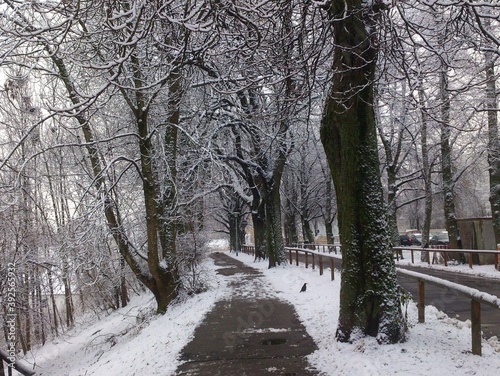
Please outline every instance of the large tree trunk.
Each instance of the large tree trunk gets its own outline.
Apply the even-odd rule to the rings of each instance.
[[[335,241],[333,231],[333,222],[336,216],[336,211],[334,205],[334,195],[333,182],[331,177],[331,173],[324,168],[322,163],[321,168],[324,177],[325,183],[325,206],[323,215],[324,219],[326,236],[327,240],[327,244],[334,244]]]
[[[326,102],[321,127],[321,137],[332,174],[337,196],[338,217],[343,256],[339,322],[336,336],[339,341],[349,341],[352,334],[359,332],[376,337],[380,343],[394,343],[405,339],[406,325],[402,312],[394,261],[390,247],[384,199],[380,177],[373,98],[373,83],[377,52],[373,35],[369,35],[367,30],[374,26],[362,11],[364,6],[361,0],[348,0],[344,2],[331,1],[329,10],[334,30],[335,46],[333,66],[333,75],[330,92]]]
[[[178,280],[177,264],[173,255],[167,255],[167,268],[160,265],[160,244],[159,240],[161,232],[161,227],[162,223],[159,217],[159,211],[157,203],[158,194],[152,164],[152,158],[153,152],[148,130],[147,114],[143,113],[140,109],[143,102],[138,99],[139,109],[136,114],[139,137],[139,143],[141,170],[143,177],[143,184],[144,204],[146,224],[147,246],[147,260],[149,272],[151,273],[154,282],[151,289],[156,299],[158,305],[157,309],[158,313],[164,313],[170,303],[178,295],[176,291]],[[164,254],[161,252],[163,258]]]
[[[121,275],[120,280],[120,295],[121,305],[122,307],[126,307],[129,301],[127,285],[126,286],[125,269],[125,261],[122,256],[120,259],[120,271]]]
[[[274,184],[268,189],[265,195],[266,241],[266,252],[269,259],[269,269],[286,262],[282,230],[281,215],[281,201],[279,188],[280,186],[281,174],[279,178],[275,176]]]
[[[302,228],[303,238],[305,243],[310,245],[311,249],[314,249],[315,240],[315,236],[313,230],[311,226],[311,222],[308,220],[307,215],[308,213],[306,209],[306,213],[301,215]]]
[[[167,104],[169,113],[167,126],[164,135],[164,156],[166,165],[164,167],[167,171],[163,172],[164,176],[164,195],[160,198],[159,213],[161,221],[160,226],[160,239],[162,250],[162,255],[164,259],[170,260],[175,262],[178,219],[177,216],[177,173],[178,137],[178,127],[180,120],[180,108],[181,90],[180,75],[177,69],[171,73],[168,86],[169,95]]]
[[[252,222],[254,231],[255,259],[258,260],[264,260],[266,257],[266,232],[265,217],[265,213],[264,209],[262,205],[258,205],[257,208],[252,210]]]
[[[287,173],[283,182],[286,197],[284,201],[284,226],[285,244],[290,247],[296,246],[298,242],[297,219],[297,212],[295,204],[298,202],[298,193],[296,187],[294,183],[294,177],[291,173]]]
[[[295,212],[295,208],[291,207],[289,200],[287,199],[286,211],[284,220],[285,238],[285,242],[287,246],[292,247],[296,246],[298,242],[298,234],[297,230]]]

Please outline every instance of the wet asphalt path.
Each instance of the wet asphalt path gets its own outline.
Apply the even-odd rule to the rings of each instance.
[[[427,283],[425,286],[425,304],[434,306],[445,313],[450,317],[464,321],[470,319],[471,301],[470,299],[456,292],[446,288]],[[500,279],[487,278],[478,276],[471,276],[465,274],[418,267],[404,266],[398,266],[398,267],[433,276],[466,286],[500,297]],[[486,304],[481,304],[481,323],[484,338],[489,338],[493,336],[500,338],[500,309],[492,307]],[[407,291],[411,293],[416,302],[418,295],[418,282],[413,278],[408,277],[398,274],[398,280],[401,286]]]
[[[176,371],[175,376],[221,376],[234,375],[243,376],[266,375],[311,376],[319,374],[309,364],[306,357],[317,349],[313,341],[296,315],[293,306],[265,292],[266,281],[260,271],[245,265],[240,261],[224,254],[215,253],[211,255],[218,268],[217,273],[229,278],[232,292],[228,298],[217,302],[197,329],[191,342],[185,346],[181,353],[182,364]]]
[[[428,282],[425,286],[425,304],[434,306],[438,309],[446,313],[449,317],[458,319],[462,321],[469,320],[471,316],[471,300],[457,292],[444,287],[437,286]],[[399,268],[403,268],[442,279],[473,288],[500,297],[500,279],[489,278],[464,274],[451,271],[445,271],[422,267],[418,267],[395,265]],[[493,336],[500,338],[500,309],[492,307],[486,304],[481,304],[481,324],[484,338],[489,338]],[[411,293],[415,302],[418,298],[418,284],[417,279],[398,274],[398,280],[400,284],[406,291]],[[324,259],[325,274],[330,276],[329,264],[328,260]],[[335,259],[335,269],[341,270],[341,259]],[[299,262],[305,263],[305,257],[299,254]],[[312,256],[308,257],[309,268],[311,268]],[[293,265],[296,265],[295,253],[293,253]],[[316,266],[318,261],[316,256]]]

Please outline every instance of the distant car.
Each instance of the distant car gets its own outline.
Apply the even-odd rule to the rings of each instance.
[[[412,243],[411,237],[407,235],[400,235],[400,245],[403,246],[410,246],[414,245]]]
[[[429,244],[432,245],[449,245],[449,237],[447,232],[443,232],[435,234],[434,234],[429,241]]]
[[[412,239],[414,239],[414,243],[417,245],[421,245],[422,239],[422,234],[420,233],[415,233],[412,235]]]
[[[400,235],[400,245],[403,246],[417,246],[421,245],[421,241],[417,240],[419,239],[413,235],[409,235],[405,234],[406,235]]]
[[[412,245],[419,246],[421,245],[422,234],[412,234],[410,237],[410,238]],[[419,239],[417,235],[420,235],[420,237]]]

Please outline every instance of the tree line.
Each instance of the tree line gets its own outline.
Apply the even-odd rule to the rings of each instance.
[[[338,340],[348,341],[356,327],[386,343],[403,340],[406,332],[390,246],[398,242],[398,214],[417,221],[427,242],[436,203],[442,201],[443,219],[452,247],[460,247],[456,213],[473,204],[478,211],[492,213],[496,239],[500,243],[500,178],[496,88],[499,35],[498,2],[395,1],[229,1],[192,0],[40,2],[7,0],[0,7],[0,60],[2,87],[0,92],[1,276],[9,262],[18,265],[18,318],[23,352],[74,323],[75,306],[98,312],[127,305],[130,291],[151,290],[156,300],[158,314],[186,295],[203,290],[203,280],[198,270],[209,233],[217,229],[230,235],[232,244],[242,240],[242,224],[249,220],[253,227],[257,256],[274,267],[285,262],[284,246],[302,240],[314,242],[316,221],[325,225],[328,241],[333,241],[333,221],[338,220],[344,260]],[[55,299],[64,295],[64,318]]]

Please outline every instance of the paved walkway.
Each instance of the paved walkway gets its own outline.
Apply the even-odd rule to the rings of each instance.
[[[231,277],[230,287],[234,290],[231,297],[217,303],[194,333],[194,339],[182,350],[181,360],[186,361],[176,370],[176,375],[195,376],[231,376],[235,375],[243,376],[278,375],[296,376],[319,375],[309,365],[305,357],[317,349],[314,342],[298,319],[292,306],[264,292],[265,281],[260,271],[248,266],[222,253],[212,254],[215,263],[219,268],[217,273]]]
[[[456,318],[463,321],[471,319],[471,302],[470,298],[464,296],[453,290],[431,284],[425,284],[425,301],[426,305],[432,305],[444,312],[451,318]],[[497,279],[456,272],[451,267],[447,270],[410,266],[412,265],[397,265],[398,267],[414,271],[443,279],[479,290],[500,297],[500,281]],[[488,338],[495,336],[500,337],[500,310],[485,304],[481,304],[481,325],[483,332],[483,337]],[[399,282],[403,288],[412,294],[415,301],[418,299],[418,286],[415,279],[399,274],[398,277]]]

